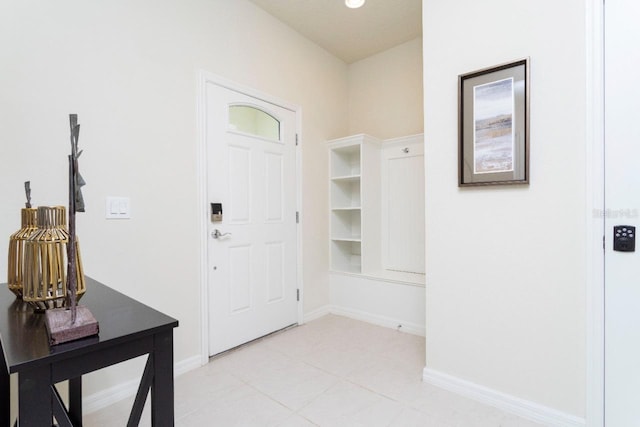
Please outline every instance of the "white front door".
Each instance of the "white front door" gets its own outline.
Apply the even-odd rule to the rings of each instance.
[[[619,227],[619,238],[635,238],[632,227],[640,233],[640,167],[638,163],[640,155],[640,90],[638,71],[640,67],[640,2],[636,0],[606,0],[605,7],[605,211],[605,368],[605,426],[610,427],[640,427],[640,245],[635,252],[614,251],[615,227]]]
[[[209,214],[216,213],[221,207],[222,215],[221,221],[212,217],[209,223],[208,250],[209,306],[209,355],[216,354],[296,323],[298,310],[297,285],[296,159],[296,112],[212,83],[207,83],[206,91],[207,107],[206,116]]]

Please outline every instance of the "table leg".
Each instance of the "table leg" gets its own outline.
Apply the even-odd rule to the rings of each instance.
[[[36,368],[20,372],[18,377],[19,385],[19,394],[18,401],[19,411],[18,418],[20,427],[40,427],[52,425],[53,418],[52,413],[51,378],[50,369],[49,365],[44,365]]]
[[[75,378],[69,379],[69,416],[72,422],[75,427],[82,427],[82,377],[77,377]]]
[[[2,396],[0,399],[0,426],[9,427],[11,423],[10,416],[10,404],[11,400],[10,395],[10,376],[3,356],[0,360],[0,396]],[[4,355],[1,343],[0,341],[0,355]]]
[[[154,378],[151,390],[151,406],[152,426],[157,427],[174,426],[174,391],[173,368],[173,331],[159,333],[154,336]]]

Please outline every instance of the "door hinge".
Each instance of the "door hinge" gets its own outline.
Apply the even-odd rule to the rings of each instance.
[[[298,146],[299,144],[299,138],[297,133],[295,136],[295,145]]]
[[[299,223],[299,216],[300,218],[299,214],[299,211],[296,211],[296,223]]]
[[[300,290],[298,289],[296,289],[296,295],[297,301],[300,301]]]

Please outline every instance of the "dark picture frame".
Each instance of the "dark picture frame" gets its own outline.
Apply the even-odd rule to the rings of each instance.
[[[529,184],[529,57],[518,60],[464,74],[459,76],[459,187],[513,184]]]

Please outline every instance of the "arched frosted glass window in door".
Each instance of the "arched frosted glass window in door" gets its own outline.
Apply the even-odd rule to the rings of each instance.
[[[253,135],[262,138],[275,141],[280,141],[280,122],[274,117],[262,110],[252,106],[246,105],[231,105],[229,108],[229,128],[232,130]]]

